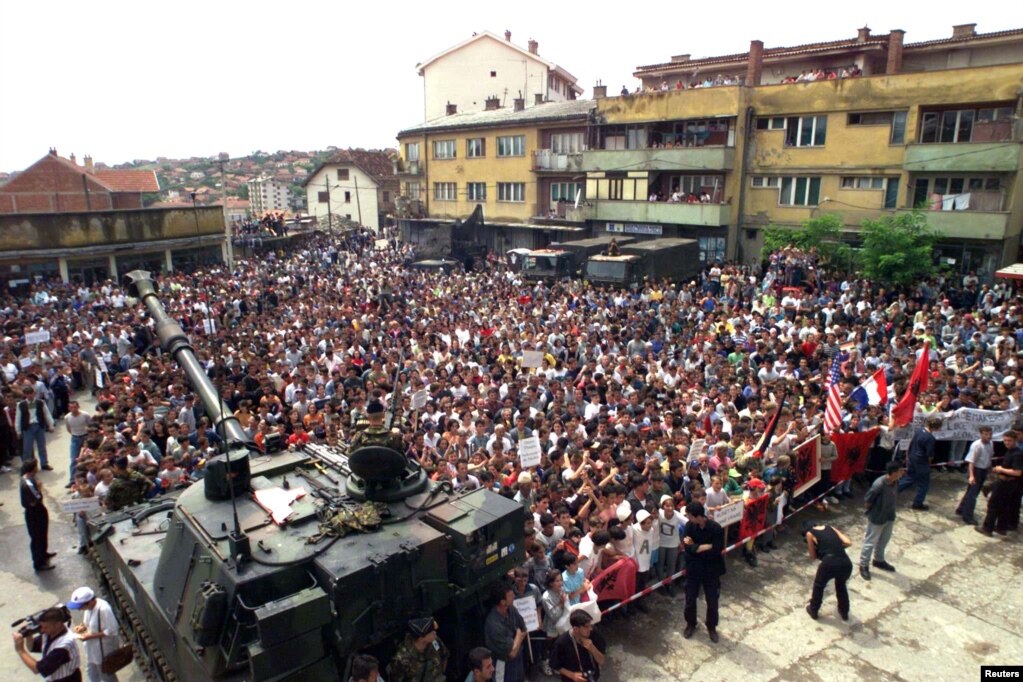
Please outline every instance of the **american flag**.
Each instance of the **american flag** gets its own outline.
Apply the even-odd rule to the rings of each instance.
[[[839,387],[839,381],[842,363],[839,357],[835,357],[832,361],[830,370],[827,381],[825,385],[825,393],[827,397],[827,401],[824,419],[824,426],[825,432],[830,433],[838,429],[842,422],[841,397]]]

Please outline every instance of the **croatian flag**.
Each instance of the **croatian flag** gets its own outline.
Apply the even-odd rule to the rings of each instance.
[[[850,398],[857,403],[860,409],[864,409],[869,405],[877,405],[886,406],[888,401],[887,384],[884,369],[879,369],[873,375],[868,378],[858,387],[852,391]]]

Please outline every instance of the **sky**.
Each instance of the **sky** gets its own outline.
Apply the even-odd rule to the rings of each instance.
[[[686,11],[683,5],[616,5],[591,2],[463,2],[403,3],[236,0],[180,0],[170,3],[106,0],[88,3],[53,0],[49,2],[3,2],[0,14],[0,172],[24,169],[54,146],[62,156],[90,154],[96,161],[112,164],[141,159],[248,154],[256,150],[394,147],[396,132],[423,119],[423,86],[415,65],[481,31],[512,32],[512,41],[524,48],[531,37],[539,41],[539,54],[576,75],[587,99],[598,78],[613,92],[639,82],[631,76],[636,66],[668,61],[671,55],[689,53],[695,58],[746,51],[751,39],[761,39],[767,48],[852,37],[864,24],[879,34],[901,27],[908,42],[950,37],[953,24],[976,23],[979,33],[1023,27],[1023,11],[1007,11],[1012,2],[977,4],[931,0],[925,13],[914,3],[868,0],[855,3],[741,2]]]

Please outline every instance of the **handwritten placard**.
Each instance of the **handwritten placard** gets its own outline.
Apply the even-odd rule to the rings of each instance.
[[[61,500],[61,508],[64,513],[74,513],[86,511],[91,511],[99,508],[100,504],[100,498],[96,497],[86,497],[82,498],[72,498]]]
[[[537,368],[541,367],[544,353],[541,351],[523,351],[521,365],[524,368]]]
[[[40,344],[49,342],[51,338],[50,332],[47,330],[43,330],[39,331],[25,332],[25,341],[26,345]]]
[[[744,504],[743,500],[739,499],[724,506],[714,512],[713,520],[723,527],[739,522],[743,517]]]
[[[411,400],[411,405],[412,409],[419,410],[423,409],[426,405],[429,399],[429,394],[427,390],[422,389],[413,393]]]
[[[518,446],[518,451],[521,467],[527,469],[537,466],[540,464],[542,454],[540,442],[538,436],[533,435],[519,441]]]
[[[534,598],[530,596],[514,599],[514,606],[522,617],[528,632],[539,630],[540,626],[536,602]]]

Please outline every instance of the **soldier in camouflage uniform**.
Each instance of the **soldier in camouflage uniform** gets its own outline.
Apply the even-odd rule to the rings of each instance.
[[[126,457],[121,457],[114,460],[114,477],[104,501],[106,508],[110,511],[115,511],[142,502],[153,484],[144,476],[137,472],[127,470],[128,462]]]
[[[389,448],[403,454],[405,449],[402,438],[399,434],[392,433],[384,424],[385,413],[383,404],[378,401],[371,401],[366,409],[368,425],[356,433],[351,442],[350,449],[353,452],[359,448],[372,446]]]
[[[388,666],[388,674],[387,679],[391,682],[445,682],[446,678],[445,672],[449,656],[447,648],[437,636],[437,623],[430,617],[413,619],[408,622],[408,633]]]

